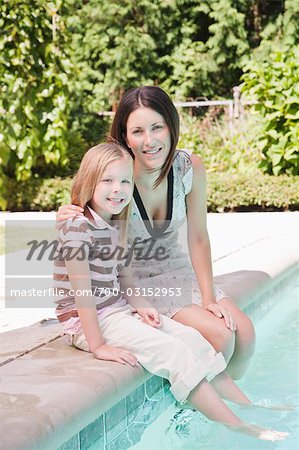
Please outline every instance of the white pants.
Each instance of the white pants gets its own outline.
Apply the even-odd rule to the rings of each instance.
[[[178,402],[184,403],[192,390],[204,379],[211,380],[226,368],[226,364],[222,354],[216,352],[200,333],[188,326],[183,325],[161,314],[162,322],[161,328],[154,328],[142,322],[140,316],[133,312],[130,305],[116,308],[111,308],[111,313],[99,319],[99,325],[106,343],[113,346],[131,351],[137,358],[140,364],[151,373],[169,379],[171,386],[171,391]],[[89,351],[88,344],[83,333],[71,336],[71,343],[82,350]]]

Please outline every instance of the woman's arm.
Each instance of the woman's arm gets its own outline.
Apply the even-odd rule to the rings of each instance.
[[[191,156],[193,171],[193,179],[191,191],[186,197],[187,211],[188,237],[188,242],[189,252],[194,271],[201,289],[203,305],[204,307],[215,302],[213,283],[213,279],[210,244],[207,226],[206,191],[206,176],[204,164],[198,156],[194,155]]]
[[[210,243],[207,227],[206,187],[206,174],[204,165],[201,159],[196,155],[192,155],[191,158],[193,170],[193,179],[191,191],[186,197],[188,230],[188,244],[190,257],[193,267],[202,295],[202,304],[204,308],[210,311],[218,317],[224,317],[227,327],[235,327],[230,315],[224,308],[217,304],[214,293],[212,265]]]

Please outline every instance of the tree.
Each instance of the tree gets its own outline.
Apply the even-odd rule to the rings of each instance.
[[[23,0],[3,0],[0,6],[2,33],[0,39],[0,108],[1,112],[0,123],[0,140],[1,182],[0,186],[1,208],[5,207],[4,191],[5,187],[4,179],[7,175],[14,176],[19,180],[25,180],[30,177],[34,168],[43,164],[65,164],[69,138],[68,124],[69,112],[69,82],[72,70],[72,65],[63,47],[66,43],[66,32],[63,19],[59,13],[63,1],[59,0],[50,2],[41,0],[30,2]]]

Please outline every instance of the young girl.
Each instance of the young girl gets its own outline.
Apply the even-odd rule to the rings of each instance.
[[[115,143],[96,145],[86,153],[81,163],[72,188],[72,202],[84,208],[84,216],[63,222],[59,231],[59,256],[56,261],[54,277],[57,290],[64,295],[57,300],[57,317],[62,322],[70,342],[78,348],[92,353],[95,358],[112,361],[137,367],[138,361],[147,371],[170,380],[173,396],[181,403],[189,402],[196,408],[212,420],[220,422],[234,430],[265,440],[282,440],[288,433],[269,430],[253,425],[243,423],[222,401],[221,396],[227,399],[243,405],[251,405],[250,401],[234,383],[224,370],[226,365],[222,353],[217,353],[209,343],[193,328],[185,326],[159,314],[144,297],[140,308],[138,297],[134,296],[134,287],[131,283],[120,284],[120,271],[125,262],[125,252],[120,252],[126,244],[127,224],[133,187],[133,161],[127,151]]]

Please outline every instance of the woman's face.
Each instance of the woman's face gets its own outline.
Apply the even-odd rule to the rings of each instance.
[[[144,107],[140,107],[129,115],[127,122],[126,142],[128,147],[131,149],[135,158],[135,164],[136,164],[144,168],[157,169],[162,167],[169,153],[171,146],[171,138],[168,126],[165,121],[164,117],[157,112],[149,108]]]

